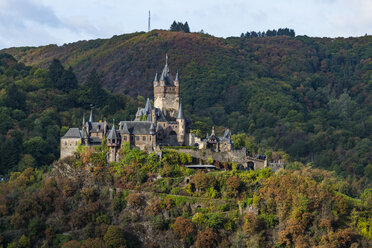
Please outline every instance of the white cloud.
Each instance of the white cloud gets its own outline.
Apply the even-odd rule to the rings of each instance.
[[[152,19],[152,29],[168,29],[173,20],[189,22],[192,31],[203,30],[216,36],[237,36],[246,31],[263,31],[269,29],[285,27],[294,28],[297,34],[305,34],[311,36],[327,36],[331,37],[340,36],[358,36],[372,33],[372,1],[368,0],[270,0],[195,0],[183,1],[159,0],[155,1],[145,0],[112,0],[108,1],[96,0],[0,0],[0,47],[28,45],[42,45],[51,43],[61,44],[83,39],[106,38],[118,34],[147,30],[147,12],[151,9]]]

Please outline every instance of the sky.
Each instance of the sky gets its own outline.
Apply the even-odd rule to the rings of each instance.
[[[294,29],[297,35],[306,35],[314,37],[339,37],[362,36],[366,34],[372,35],[372,0],[0,0],[0,49],[9,47],[28,46],[37,46],[51,44],[61,45],[81,40],[86,40],[100,38],[109,38],[115,35],[140,31],[147,31],[148,19],[148,11],[151,10],[151,29],[168,29],[174,20],[182,22],[187,21],[192,32],[202,31],[218,37],[239,36],[242,32],[253,31],[263,31],[287,27]]]

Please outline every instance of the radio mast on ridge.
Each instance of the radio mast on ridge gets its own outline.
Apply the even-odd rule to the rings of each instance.
[[[149,10],[148,24],[148,32],[152,31],[151,30],[151,21],[150,12]]]

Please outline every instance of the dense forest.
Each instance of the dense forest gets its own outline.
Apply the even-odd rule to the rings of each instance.
[[[81,248],[148,247],[263,247],[371,247],[372,191],[366,189],[359,200],[354,199],[343,194],[345,182],[329,171],[309,167],[297,162],[288,164],[286,169],[274,173],[268,168],[255,171],[238,171],[234,166],[228,171],[205,172],[188,169],[184,166],[192,161],[190,156],[171,150],[165,150],[161,162],[155,154],[147,154],[142,151],[125,147],[121,150],[123,158],[120,162],[107,163],[106,159],[108,147],[104,144],[91,150],[80,146],[74,156],[54,163],[52,170],[46,173],[38,169],[27,168],[22,172],[12,172],[9,182],[0,184],[0,246],[15,248],[44,247]]]
[[[169,54],[169,64],[172,72],[179,70],[181,93],[186,115],[192,119],[193,127],[202,137],[214,124],[220,132],[225,127],[230,128],[235,134],[242,133],[247,134],[247,143],[254,139],[259,148],[282,150],[290,155],[293,159],[319,167],[333,170],[347,178],[358,187],[363,187],[372,180],[372,160],[371,156],[372,138],[372,89],[372,36],[354,38],[320,38],[280,36],[247,38],[243,37],[217,38],[206,34],[163,31],[155,30],[148,33],[137,33],[115,36],[108,40],[101,39],[54,46],[12,48],[4,50],[27,65],[35,65],[47,69],[54,58],[59,58],[66,67],[72,67],[80,82],[85,82],[94,67],[101,76],[103,87],[112,92],[120,92],[133,97],[141,96],[152,98],[152,81],[156,71],[160,71],[165,61],[165,53]],[[127,111],[122,106],[113,104],[109,109]],[[82,101],[89,101],[75,95]],[[71,125],[65,121],[62,125]]]
[[[28,66],[18,62],[11,56],[7,54],[0,54],[0,175],[5,175],[10,171],[21,171],[28,167],[37,168],[51,165],[51,163],[59,158],[59,147],[60,137],[72,126],[81,126],[83,114],[89,109],[92,103],[97,108],[96,115],[97,120],[112,116],[118,120],[131,118],[135,112],[139,103],[131,98],[120,94],[112,95],[102,88],[99,75],[93,70],[84,84],[79,84],[71,68],[65,69],[58,60],[54,60],[47,70]]]

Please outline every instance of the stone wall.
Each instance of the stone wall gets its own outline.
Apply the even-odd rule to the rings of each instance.
[[[132,135],[133,140],[131,140],[131,146],[133,146],[145,151],[152,151],[155,138],[155,135],[134,135],[133,137]]]
[[[177,112],[179,108],[179,87],[173,86],[156,86],[158,87],[154,87],[154,107],[164,110],[168,109],[173,110]]]
[[[209,150],[201,150],[183,149],[179,149],[178,152],[183,153],[185,153],[191,155],[192,157],[204,160],[212,159],[216,161],[223,162],[232,162],[237,163],[242,165],[246,168],[248,168],[248,163],[253,163],[254,165],[254,169],[261,169],[265,167],[266,167],[266,161],[264,160],[254,158],[246,155],[246,149],[228,151],[226,152],[213,152]]]
[[[61,159],[65,158],[69,156],[72,156],[77,147],[81,141],[81,139],[79,138],[63,138],[65,139],[61,139],[60,144],[60,157]]]

